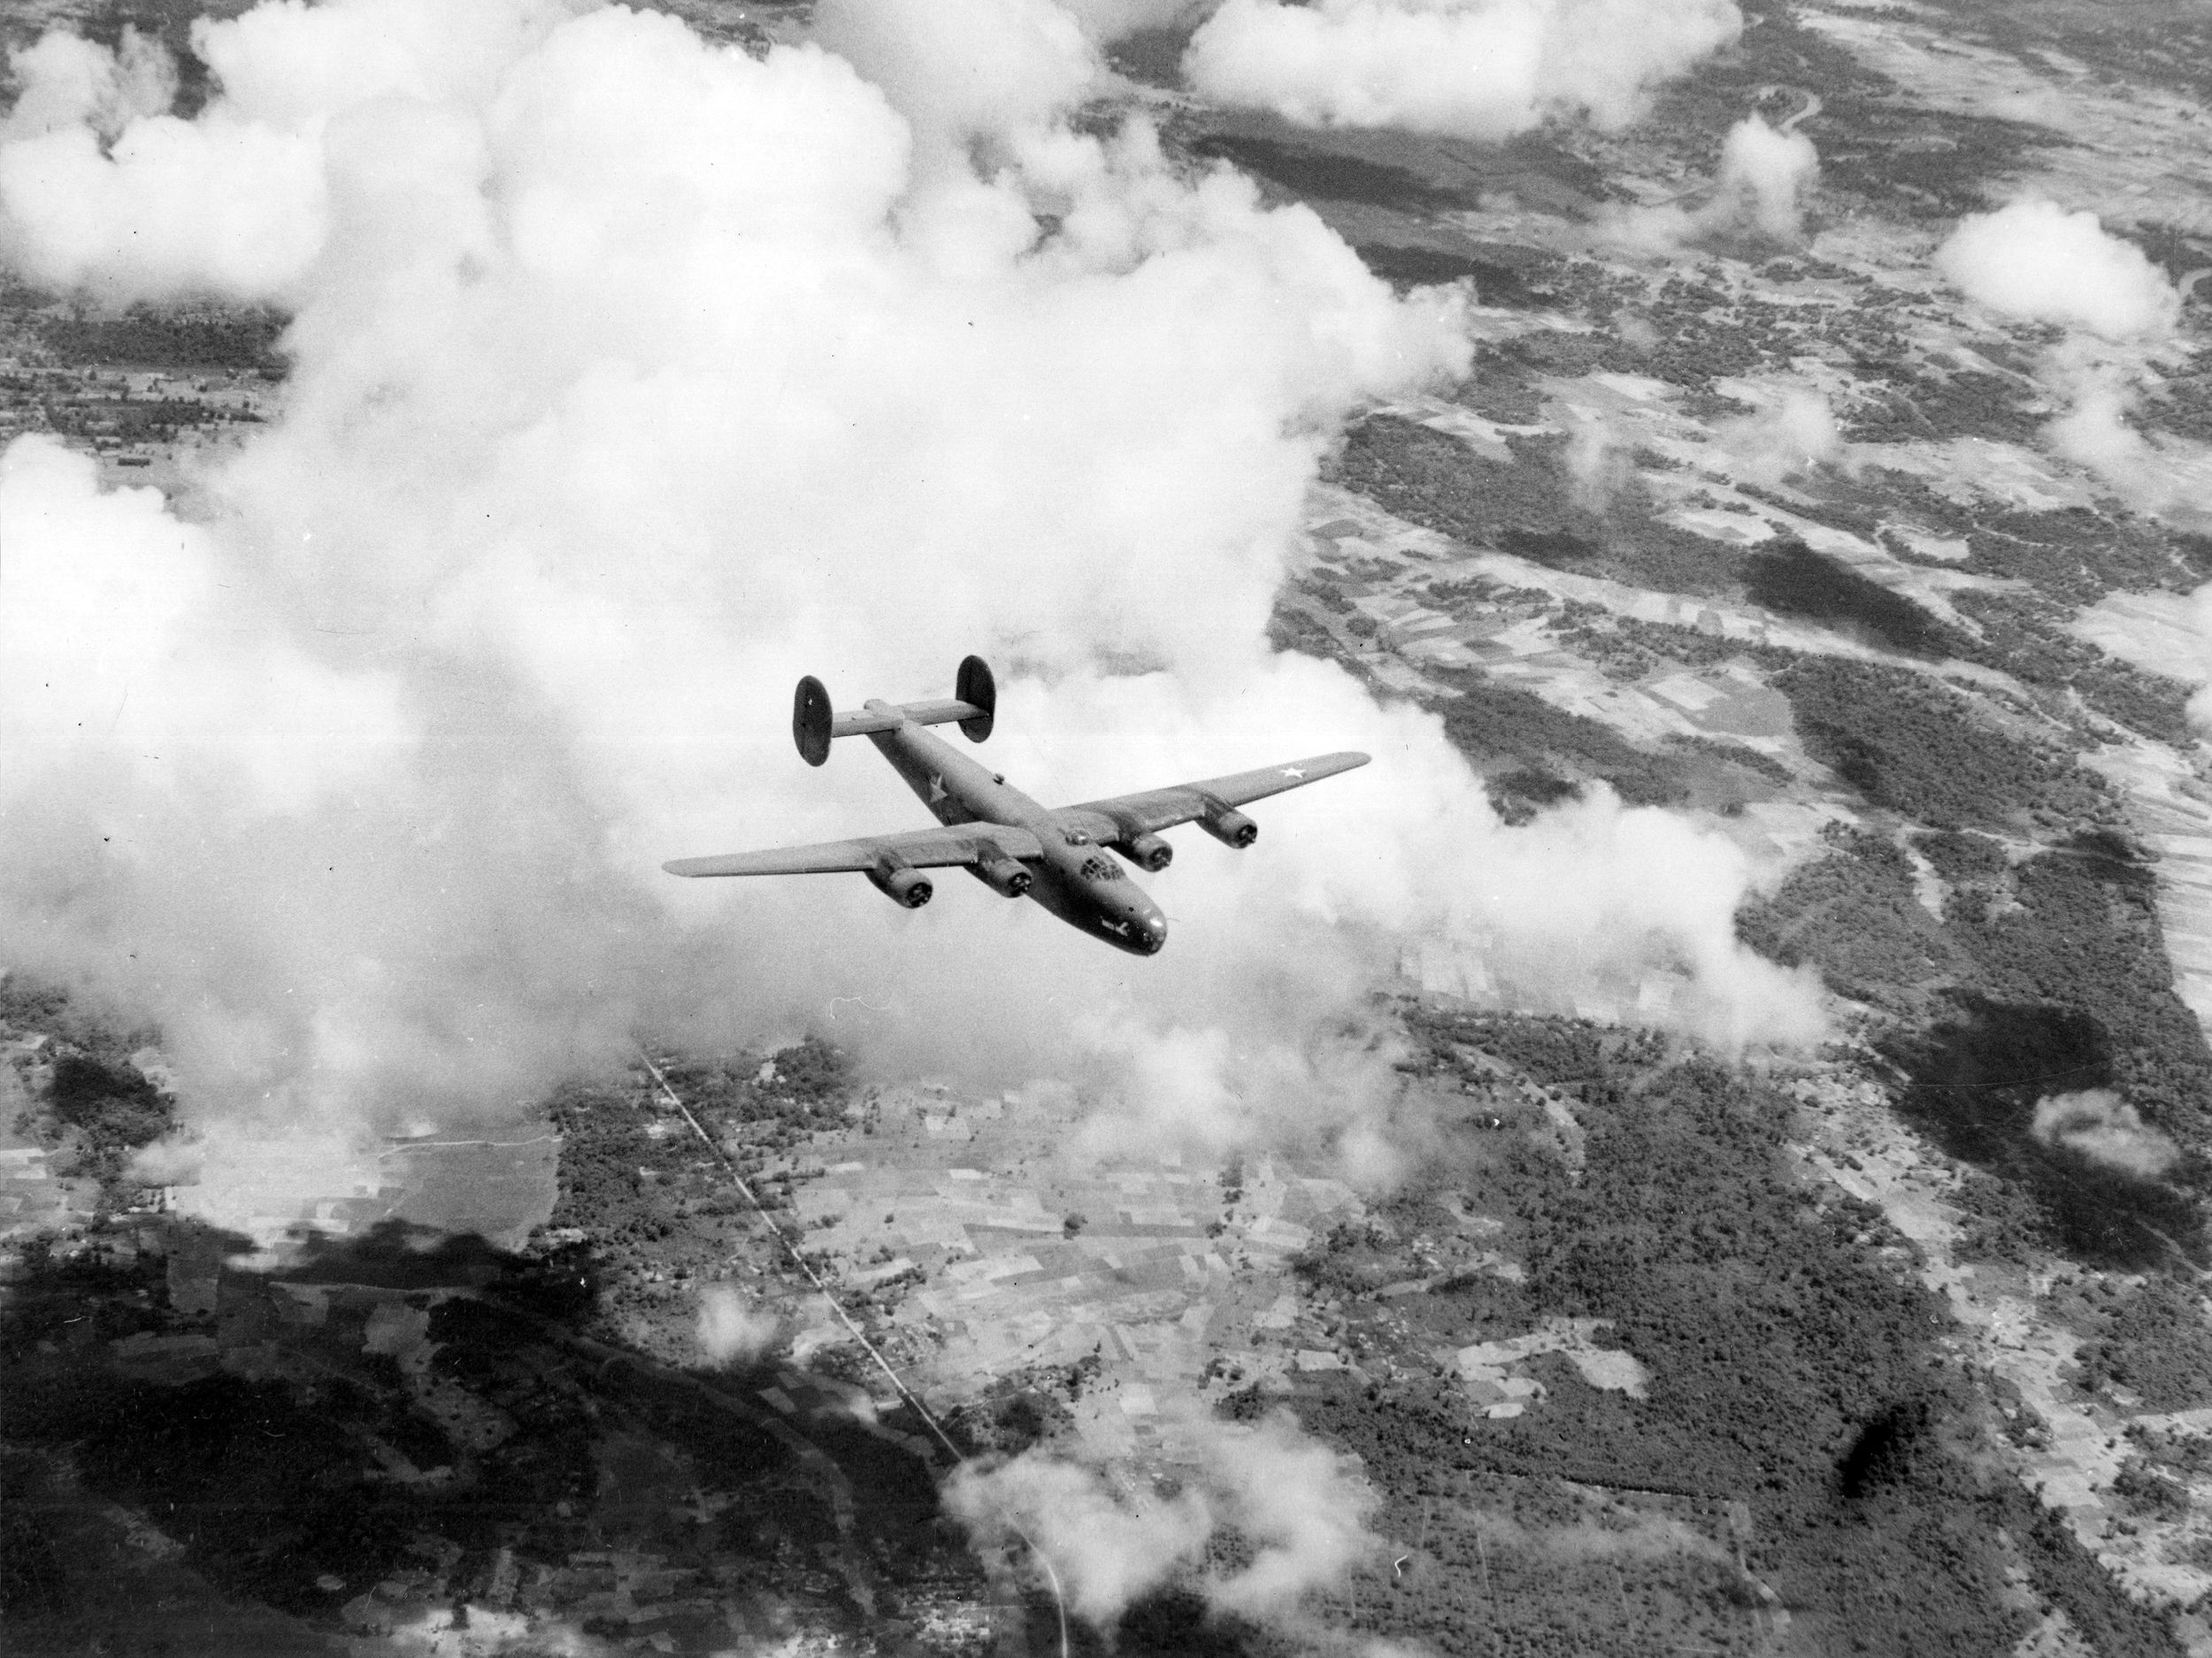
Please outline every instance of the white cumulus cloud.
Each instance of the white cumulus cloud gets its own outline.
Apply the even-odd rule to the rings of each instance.
[[[1732,0],[1316,0],[1310,4],[1286,4],[1279,0],[1227,0],[1195,33],[1184,60],[1184,72],[1195,91],[1225,103],[1269,109],[1294,122],[1311,127],[1399,127],[1486,140],[1507,138],[1555,116],[1585,117],[1607,128],[1624,126],[1640,115],[1651,91],[1736,40],[1742,17]]]
[[[2170,280],[2138,247],[2105,231],[2094,212],[2070,211],[2047,200],[2025,199],[1990,213],[1968,216],[1938,249],[1933,258],[1939,272],[1970,299],[2011,317],[2088,330],[2112,341],[2171,331],[2179,315],[2179,296]]]
[[[750,1305],[738,1291],[727,1285],[711,1285],[701,1295],[695,1332],[701,1350],[711,1362],[721,1365],[755,1363],[774,1351],[784,1335],[782,1322],[776,1313]]]
[[[1244,1539],[1250,1554],[1241,1568],[1203,1574],[1199,1585],[1214,1608],[1259,1618],[1285,1615],[1311,1591],[1332,1586],[1379,1544],[1366,1524],[1376,1503],[1372,1493],[1329,1447],[1308,1437],[1288,1414],[1278,1413],[1248,1427],[1192,1416],[1176,1425],[1193,1467],[1171,1494],[1120,1487],[1087,1464],[1034,1449],[995,1468],[964,1467],[946,1487],[947,1508],[978,1533],[1010,1531],[1026,1539],[1048,1560],[1073,1612],[1095,1625],[1108,1628],[1132,1602],[1179,1577],[1194,1574],[1216,1533],[1230,1529]]]
[[[88,464],[39,438],[18,440],[0,472],[10,562],[0,805],[11,829],[0,917],[22,964],[129,998],[165,1025],[195,1120],[336,1128],[516,1109],[555,1077],[623,1055],[634,1030],[725,1044],[825,1020],[877,1065],[928,1064],[997,1086],[1063,1076],[1099,1109],[1142,1118],[1169,1086],[1223,1102],[1206,1136],[1277,1134],[1257,1088],[1295,1085],[1294,1128],[1371,1149],[1392,1097],[1360,1013],[1410,933],[1496,960],[1536,1006],[1632,1005],[1646,974],[1679,983],[1670,1020],[1724,1043],[1816,1035],[1816,991],[1739,945],[1730,918],[1754,871],[1724,837],[1600,795],[1520,831],[1502,828],[1432,715],[1376,702],[1343,668],[1268,649],[1265,627],[1317,460],[1356,404],[1464,371],[1469,349],[1452,296],[1395,297],[1311,211],[1266,208],[1246,178],[1178,171],[1144,120],[1078,130],[1080,46],[1007,0],[944,16],[944,42],[1022,30],[974,91],[911,11],[827,16],[821,40],[753,55],[706,43],[667,15],[477,0],[337,0],[312,10],[273,3],[202,31],[222,92],[198,117],[129,117],[104,155],[89,117],[24,142],[80,141],[99,178],[56,218],[11,219],[16,268],[126,294],[200,284],[237,249],[227,221],[147,202],[129,180],[134,133],[187,147],[255,134],[226,190],[284,210],[301,246],[224,290],[292,305],[295,369],[274,418],[197,487],[205,511],[188,526],[148,493],[97,491]],[[1265,807],[1261,846],[1240,856],[1194,839],[1155,887],[1176,925],[1168,951],[1137,971],[1041,913],[958,882],[924,913],[895,912],[859,879],[684,885],[659,872],[664,858],[916,825],[923,812],[863,748],[815,772],[791,753],[785,710],[800,672],[824,674],[840,702],[941,695],[969,649],[1002,672],[994,763],[1041,799],[1083,799],[1346,746],[1376,764]]]
[[[2154,1178],[2166,1173],[2179,1158],[2179,1150],[2171,1139],[2144,1122],[2136,1108],[2110,1089],[2095,1089],[2045,1097],[2037,1103],[2031,1128],[2033,1136],[2047,1145],[2066,1147],[2095,1163],[2143,1178]]]
[[[1818,155],[1810,138],[1785,126],[1778,128],[1755,113],[1732,126],[1724,141],[1719,166],[1713,186],[1702,202],[1693,207],[1672,202],[1650,206],[1606,209],[1598,218],[1599,234],[1608,242],[1658,253],[1671,253],[1686,243],[1728,236],[1755,235],[1775,242],[1795,243],[1802,240],[1804,213],[1818,179]]]

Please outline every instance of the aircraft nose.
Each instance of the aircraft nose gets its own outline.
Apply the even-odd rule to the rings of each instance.
[[[1144,919],[1141,925],[1141,932],[1146,955],[1155,955],[1164,947],[1167,937],[1167,924],[1164,918],[1156,916]]]

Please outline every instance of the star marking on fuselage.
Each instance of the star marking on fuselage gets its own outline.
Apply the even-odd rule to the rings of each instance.
[[[928,802],[933,804],[944,800],[948,797],[948,793],[941,775],[933,773],[929,779]]]
[[[1285,767],[1282,773],[1285,777],[1302,779],[1307,774],[1303,769],[1296,767]]]

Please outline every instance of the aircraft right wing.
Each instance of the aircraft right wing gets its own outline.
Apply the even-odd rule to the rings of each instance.
[[[755,852],[672,861],[662,865],[667,872],[689,878],[869,871],[888,865],[924,868],[987,864],[1002,859],[1024,860],[1041,856],[1042,848],[1033,833],[1018,827],[978,823],[894,833],[889,834]]]
[[[1055,815],[1064,824],[1081,827],[1103,842],[1207,818],[1217,813],[1370,764],[1368,754],[1354,751],[1342,751],[1245,772],[1086,802],[1062,810]]]

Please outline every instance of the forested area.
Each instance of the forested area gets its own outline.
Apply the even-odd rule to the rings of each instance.
[[[1463,1311],[1467,1340],[1485,1339],[1479,1300],[1510,1293],[1509,1323],[1526,1330],[1546,1317],[1594,1317],[1651,1373],[1647,1399],[1591,1387],[1563,1360],[1536,1362],[1548,1393],[1538,1407],[1508,1421],[1483,1419],[1449,1380],[1402,1382],[1380,1399],[1353,1378],[1315,1381],[1298,1403],[1307,1423],[1361,1453],[1402,1532],[1426,1527],[1425,1551],[1459,1592],[1384,1598],[1379,1630],[1453,1651],[1489,1637],[1504,1654],[1628,1651],[1608,1629],[1685,1628],[1686,1585],[1746,1636],[1770,1589],[1791,1612],[1793,1638],[1812,1651],[2008,1654],[2032,1621],[2007,1586],[2009,1570],[2113,1652],[2177,1653],[2162,1616],[2131,1603],[2066,1531],[1974,1448],[1996,1419],[1986,1388],[1938,1344],[1948,1315],[1916,1281],[1878,1210],[1798,1176],[1784,1155],[1794,1106],[1771,1086],[1694,1056],[1669,1058],[1659,1038],[1628,1043],[1587,1024],[1495,1017],[1425,1023],[1432,1064],[1452,1070],[1464,1049],[1492,1055],[1571,1096],[1585,1133],[1578,1178],[1563,1160],[1520,1147],[1431,1173],[1437,1184],[1473,1181],[1487,1203],[1508,1201],[1529,1270],[1525,1285],[1480,1290]],[[1688,1527],[1666,1547],[1620,1548],[1603,1574],[1587,1574],[1592,1537],[1631,1525],[1624,1516],[1578,1524],[1567,1482],[1632,1494]],[[1569,1597],[1514,1599],[1513,1573],[1581,1583],[1618,1604],[1581,1616]],[[1494,1523],[1528,1505],[1552,1506],[1555,1530]],[[1740,1527],[1722,1518],[1730,1503],[1744,1505]],[[1740,1540],[1745,1573],[1727,1554]]]
[[[1731,591],[1740,581],[1739,549],[1680,528],[1658,516],[1646,489],[1632,486],[1594,505],[1568,469],[1564,437],[1510,437],[1511,461],[1492,461],[1455,437],[1393,415],[1373,414],[1353,426],[1328,469],[1330,479],[1371,499],[1398,518],[1471,546],[1493,546],[1544,565],[1613,579],[1666,592],[1706,595]]]
[[[2014,862],[1999,841],[1965,832],[1920,834],[1913,843],[1947,887],[1939,917],[1922,902],[1906,850],[1885,835],[1844,829],[1830,835],[1832,851],[1794,871],[1770,896],[1748,902],[1738,919],[1745,940],[1776,961],[1814,963],[1834,990],[1889,1016],[1874,1038],[1907,1081],[1900,1109],[1947,1152],[2020,1187],[2041,1213],[2034,1240],[2083,1260],[2139,1270],[2201,1251],[2198,1197],[2203,1160],[2189,1156],[2161,1178],[2106,1165],[2033,1131],[2038,1102],[2053,1095],[2111,1086],[2153,1127],[2188,1148],[2212,1139],[2212,1055],[2198,1022],[2173,991],[2149,871],[2121,837],[2093,832]],[[1981,1247],[2016,1254],[2018,1215],[1991,1193],[1979,1192]]]
[[[99,1208],[110,1212],[127,1207],[140,1189],[128,1172],[135,1152],[178,1126],[176,1101],[141,1071],[131,1056],[155,1040],[151,1027],[133,1027],[97,1009],[76,1003],[64,990],[19,973],[0,973],[0,1025],[48,1037],[42,1110],[25,1110],[12,1125],[17,1133],[42,1137],[54,1151],[53,1173],[96,1180]]]
[[[2070,755],[1997,729],[1967,698],[1911,670],[1844,658],[1805,656],[1773,677],[1772,684],[1789,698],[1797,731],[1808,750],[1870,802],[1937,828],[2011,826],[2024,814],[2039,810],[2074,818],[2097,817],[2110,810],[2102,782],[2076,765]]]
[[[1530,692],[1477,672],[1440,673],[1461,695],[1438,705],[1449,739],[1471,758],[1492,764],[1487,787],[1502,815],[1510,822],[1526,821],[1536,810],[1574,794],[1580,780],[1602,779],[1631,804],[1665,804],[1679,801],[1689,792],[1683,763],[1678,757],[1637,748],[1604,723],[1567,711]]]
[[[102,1203],[110,1209],[124,1207],[136,1187],[127,1175],[133,1154],[175,1127],[176,1102],[127,1062],[105,1062],[83,1053],[64,1052],[55,1062],[49,1087],[49,1104],[55,1119],[75,1132],[74,1166],[66,1171],[90,1176],[100,1183]]]
[[[43,320],[37,332],[45,349],[65,363],[161,369],[175,372],[234,371],[281,376],[285,365],[277,346],[289,319],[271,311],[227,310],[201,313],[139,304],[114,316],[91,313]]]

